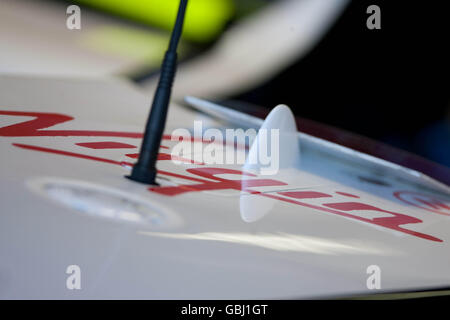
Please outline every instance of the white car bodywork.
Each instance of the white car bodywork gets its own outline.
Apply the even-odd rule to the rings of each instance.
[[[207,165],[192,163],[176,165],[164,155],[158,163],[160,188],[153,188],[125,179],[134,160],[128,155],[137,153],[150,102],[148,97],[126,82],[115,80],[71,80],[1,76],[0,81],[0,144],[1,152],[0,183],[0,297],[4,299],[27,298],[89,299],[94,298],[195,299],[250,299],[340,297],[375,292],[367,288],[367,268],[374,264],[381,269],[381,291],[398,291],[450,286],[450,192],[447,186],[391,164],[368,165],[366,156],[356,153],[344,156],[341,147],[312,138],[306,145],[300,142],[301,160],[297,167],[280,170],[279,175],[258,177],[239,174],[243,167],[235,165]],[[194,120],[202,120],[206,127],[224,129],[224,124],[193,110],[172,103],[166,128],[166,135],[179,128],[192,128]],[[66,268],[77,264],[81,270],[81,290],[68,290]],[[168,154],[176,142],[165,138],[161,152]],[[249,180],[271,179],[277,182],[254,186]],[[191,160],[193,154],[182,157]]]

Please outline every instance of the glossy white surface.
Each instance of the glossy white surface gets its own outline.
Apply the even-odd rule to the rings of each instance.
[[[218,182],[217,178],[207,178],[185,170],[212,167],[193,164],[174,165],[171,161],[158,161],[158,170],[184,175],[186,179],[161,173],[162,189],[153,190],[125,179],[130,167],[119,163],[132,160],[124,154],[136,153],[138,149],[89,149],[78,144],[97,142],[118,142],[138,146],[140,139],[123,137],[62,135],[28,137],[0,136],[1,163],[0,172],[0,298],[167,298],[171,299],[188,298],[287,298],[347,296],[357,293],[374,293],[366,288],[366,267],[376,264],[382,269],[382,291],[450,286],[450,222],[450,194],[441,188],[393,174],[392,168],[369,167],[354,154],[341,159],[337,149],[315,148],[313,139],[307,146],[300,143],[301,160],[297,166],[280,170],[279,175],[263,177],[284,183],[251,187],[251,180],[262,178],[229,173],[216,175],[223,179],[236,180],[248,189],[216,189],[194,192],[197,184]],[[39,79],[1,76],[0,81],[0,110],[67,114],[75,119],[41,130],[89,130],[140,132],[148,113],[149,98],[128,84],[118,81]],[[205,127],[223,128],[221,123],[173,103],[170,110],[166,134],[179,127],[191,128],[194,120],[203,119]],[[82,272],[82,290],[66,290],[66,267],[73,264],[80,265]],[[393,212],[410,217],[409,223],[400,225],[401,231],[356,218],[368,219],[394,217]],[[114,161],[110,163],[23,148],[17,144],[49,148]],[[0,128],[34,118],[2,114]],[[52,189],[53,198],[35,189],[49,181],[61,188]],[[160,191],[184,183],[184,192],[173,197]],[[366,204],[361,210],[347,211],[335,204],[350,203]],[[94,213],[126,207],[118,214],[100,215]],[[243,170],[238,166],[216,166],[220,169]],[[166,140],[162,144],[170,149],[177,142]],[[427,238],[408,233],[404,230],[431,236]],[[430,202],[430,198],[439,199],[441,206]],[[291,198],[305,195],[308,191],[308,199]],[[89,207],[78,209],[74,202]],[[187,180],[193,177],[205,182]],[[124,217],[134,220],[131,224]]]

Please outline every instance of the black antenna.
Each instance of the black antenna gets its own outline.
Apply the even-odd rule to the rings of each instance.
[[[155,180],[157,171],[156,168],[156,163],[161,141],[165,126],[170,99],[172,86],[176,72],[177,60],[177,48],[182,32],[185,13],[188,0],[180,0],[179,9],[174,29],[173,29],[168,50],[166,51],[161,70],[158,86],[154,98],[150,114],[148,118],[141,148],[138,161],[133,167],[131,175],[126,177],[132,180],[146,184],[157,185]]]

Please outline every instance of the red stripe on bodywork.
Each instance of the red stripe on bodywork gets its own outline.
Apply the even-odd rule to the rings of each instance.
[[[124,143],[115,142],[109,141],[105,141],[107,142],[94,142],[80,143],[76,143],[76,145],[87,148],[94,149],[127,149],[136,148],[136,146]]]

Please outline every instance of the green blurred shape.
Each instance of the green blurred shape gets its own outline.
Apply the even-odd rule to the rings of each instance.
[[[143,23],[169,30],[173,29],[179,4],[179,0],[75,0],[75,2],[85,5],[94,7]],[[189,0],[186,14],[183,37],[196,42],[206,42],[214,40],[220,33],[223,29],[226,23],[231,19],[234,14],[234,5],[232,0]]]

